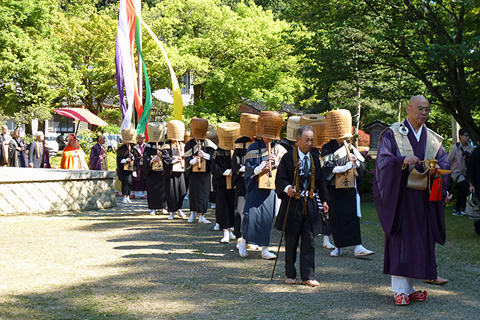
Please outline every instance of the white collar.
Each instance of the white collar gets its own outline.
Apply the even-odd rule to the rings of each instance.
[[[309,155],[309,152],[306,153],[308,154],[304,154],[297,146],[298,152],[299,157],[302,161],[304,157]]]
[[[420,128],[416,133],[412,126],[407,117],[407,122],[409,125],[417,141],[417,143],[420,139],[422,133],[423,127],[423,123]]]

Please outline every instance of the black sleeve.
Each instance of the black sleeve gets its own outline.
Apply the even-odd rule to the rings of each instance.
[[[289,197],[287,194],[283,192],[286,187],[293,184],[294,169],[292,157],[292,150],[283,156],[277,169],[275,184],[276,192],[279,198]]]

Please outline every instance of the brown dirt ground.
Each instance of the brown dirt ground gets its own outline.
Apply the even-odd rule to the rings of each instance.
[[[190,224],[184,219],[167,220],[165,215],[149,216],[146,207],[146,201],[136,199],[132,205],[122,205],[110,210],[49,216],[14,216],[0,217],[0,319],[298,319],[480,319],[479,267],[442,257],[442,249],[438,249],[440,274],[452,281],[443,287],[416,282],[416,288],[429,291],[429,300],[404,307],[395,307],[390,289],[390,277],[382,274],[383,254],[383,239],[378,221],[362,221],[363,241],[366,247],[378,252],[369,259],[355,259],[351,248],[345,249],[342,256],[335,258],[329,257],[329,250],[321,249],[322,239],[317,237],[316,267],[317,277],[321,284],[318,288],[283,284],[283,256],[281,252],[274,280],[270,281],[273,262],[260,259],[260,252],[253,252],[245,259],[239,257],[233,241],[228,244],[220,244],[221,232],[213,231],[213,225]],[[277,245],[281,234],[273,230],[271,250]],[[210,209],[206,216],[214,222],[214,213]]]

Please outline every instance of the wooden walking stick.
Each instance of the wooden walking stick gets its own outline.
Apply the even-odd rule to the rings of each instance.
[[[285,216],[284,221],[282,228],[281,236],[277,250],[275,261],[272,272],[271,279],[269,280],[273,280],[273,278],[277,262],[280,249],[282,242],[285,229],[290,206],[292,197],[289,197],[289,201],[288,202]],[[301,160],[299,160],[295,165],[294,174],[294,178],[292,186],[295,187],[296,185],[299,174],[299,168],[302,164]]]

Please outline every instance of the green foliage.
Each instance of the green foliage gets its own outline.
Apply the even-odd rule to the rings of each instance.
[[[281,33],[289,27],[285,21],[275,20],[272,12],[266,12],[252,3],[247,4],[239,3],[235,6],[235,11],[216,0],[167,0],[159,3],[153,8],[143,13],[143,17],[165,43],[167,53],[178,76],[188,71],[194,78],[194,106],[185,109],[188,118],[190,112],[197,116],[203,113],[231,119],[237,117],[236,105],[246,98],[256,100],[261,99],[269,105],[277,106],[282,102],[293,102],[296,93],[302,90],[302,83],[296,78],[295,73],[298,67],[295,57],[290,55],[292,47],[284,42]],[[145,58],[153,87],[170,87],[168,70],[158,49],[147,39],[144,43]]]
[[[61,52],[69,58],[70,64],[68,68],[72,69],[70,81],[64,84],[61,88],[60,94],[63,102],[71,104],[75,103],[72,99],[80,99],[84,106],[95,114],[99,114],[102,110],[102,104],[108,97],[117,95],[115,72],[115,65],[113,57],[115,56],[115,39],[117,22],[113,19],[107,16],[94,13],[87,17],[81,18],[64,16],[60,15],[61,22],[56,30],[56,36],[61,40]]]
[[[63,73],[61,68],[64,61],[63,57],[57,54],[55,47],[56,42],[53,36],[51,26],[55,26],[56,8],[53,0],[5,0],[0,3],[0,116],[9,116],[21,123],[27,123],[36,117],[42,121],[50,116],[49,111],[50,102],[58,95],[52,84],[52,78]]]
[[[402,0],[384,1],[371,0],[355,1],[337,0],[332,1],[320,0],[316,1],[292,1],[284,14],[296,26],[289,34],[289,41],[295,45],[297,54],[302,55],[303,73],[307,83],[301,106],[323,110],[338,107],[352,108],[360,101],[364,115],[377,114],[379,119],[397,119],[398,105],[404,106],[411,96],[426,93],[432,105],[437,106],[437,111],[453,115],[462,126],[480,132],[471,114],[479,114],[479,97],[476,90],[479,86],[480,57],[478,46],[480,37],[478,0],[451,2],[406,1]],[[356,84],[360,86],[361,98],[356,95]],[[450,122],[443,122],[442,130],[446,131]]]
[[[120,134],[120,127],[118,125],[114,124],[109,124],[109,125],[105,127],[101,127],[101,129],[100,129],[103,133],[116,134]]]
[[[89,156],[90,155],[91,149],[96,143],[98,138],[99,133],[93,132],[89,130],[80,130],[77,136],[77,139],[81,147],[87,156],[87,160]],[[88,159],[86,163],[89,163]]]

